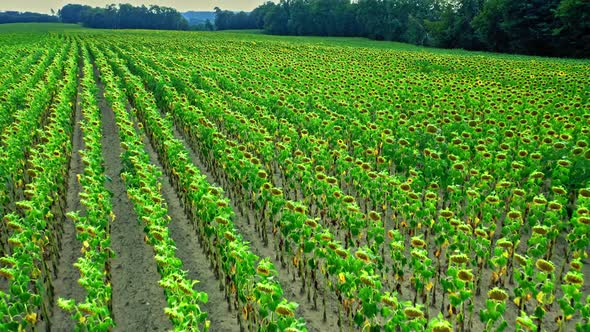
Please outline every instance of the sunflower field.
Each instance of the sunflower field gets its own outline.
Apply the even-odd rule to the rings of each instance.
[[[0,33],[0,179],[0,317],[1,331],[388,331],[590,331],[590,61],[515,56],[411,47],[392,43],[385,47],[357,39],[278,37],[241,33],[72,30]]]

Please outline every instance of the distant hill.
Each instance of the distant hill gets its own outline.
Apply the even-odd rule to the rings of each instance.
[[[212,23],[215,19],[215,12],[209,11],[189,11],[187,12],[181,13],[184,18],[188,21],[189,25],[195,25],[204,24],[206,20],[210,20]]]

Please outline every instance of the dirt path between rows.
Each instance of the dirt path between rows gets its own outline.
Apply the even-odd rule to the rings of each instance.
[[[100,81],[98,70],[94,69],[99,91],[98,101],[102,116],[103,131],[102,135],[103,157],[105,161],[105,173],[112,181],[107,181],[106,186],[113,194],[113,211],[116,217],[111,227],[111,247],[117,255],[112,261],[112,313],[116,326],[114,331],[142,332],[147,331],[170,331],[172,327],[163,310],[167,305],[163,290],[158,283],[160,278],[157,270],[152,248],[144,242],[144,233],[133,210],[132,204],[127,196],[125,186],[120,176],[122,170],[120,142],[114,114],[104,97],[104,84]]]
[[[240,330],[236,317],[237,311],[229,312],[224,293],[220,288],[213,271],[210,267],[210,262],[202,250],[195,230],[185,213],[180,200],[168,176],[163,173],[160,181],[162,185],[161,191],[167,203],[168,211],[171,220],[168,226],[170,236],[175,243],[177,248],[175,255],[182,261],[183,270],[187,271],[189,279],[199,280],[194,289],[208,294],[208,303],[199,305],[203,311],[208,312],[211,323],[210,331],[228,332]],[[142,137],[144,148],[149,154],[151,163],[163,171],[163,167],[158,159],[158,154],[142,131]],[[137,118],[134,122],[137,131],[140,131],[137,125]]]
[[[74,223],[71,219],[67,218],[63,222],[63,232],[61,242],[61,251],[57,273],[57,277],[54,281],[54,301],[50,326],[52,331],[70,331],[74,330],[74,323],[69,314],[62,310],[57,305],[57,300],[61,297],[67,299],[73,299],[77,302],[83,301],[87,293],[77,282],[80,277],[80,272],[73,265],[81,255],[81,246],[76,237],[76,232]],[[66,212],[80,211],[83,216],[85,213],[85,207],[81,204],[79,194],[81,191],[81,186],[77,180],[77,175],[82,173],[84,169],[79,151],[84,149],[84,144],[82,131],[80,125],[82,119],[81,104],[81,97],[82,87],[78,84],[78,88],[74,119],[74,128],[72,140],[72,155],[70,160],[66,206]],[[80,63],[79,78],[79,82],[83,76]]]

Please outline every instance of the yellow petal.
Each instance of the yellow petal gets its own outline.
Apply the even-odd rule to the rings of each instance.
[[[339,273],[339,279],[342,284],[346,282],[345,276],[344,273],[340,272],[342,273]]]

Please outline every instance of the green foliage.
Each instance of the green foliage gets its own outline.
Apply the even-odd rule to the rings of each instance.
[[[65,23],[80,23],[87,27],[93,28],[110,29],[147,29],[170,30],[188,30],[188,23],[184,17],[174,8],[154,5],[147,7],[145,5],[139,6],[134,6],[129,4],[109,5],[103,8],[83,5],[68,4],[58,11],[61,20]]]
[[[541,55],[586,57],[590,56],[589,46],[590,25],[590,5],[585,0],[460,0],[456,1],[426,0],[413,1],[403,0],[361,0],[357,2],[346,0],[283,0],[277,4],[266,3],[256,8],[250,15],[251,23],[242,26],[263,28],[268,34],[289,35],[342,36],[363,36],[378,40],[402,41],[413,44],[439,47]],[[216,22],[218,29],[228,29],[228,16],[233,27],[238,28],[239,21],[248,21],[245,14],[218,10]]]

